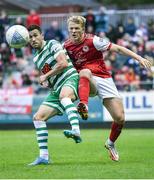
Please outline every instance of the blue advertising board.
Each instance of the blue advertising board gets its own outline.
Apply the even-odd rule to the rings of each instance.
[[[33,101],[32,112],[33,113],[24,115],[18,114],[0,114],[0,123],[32,123],[32,119],[34,114],[37,110],[42,101],[43,101],[44,97],[45,96],[39,95],[35,96],[34,95]],[[102,106],[101,102],[98,97],[94,97],[89,99],[89,115],[88,122],[102,122],[103,120],[103,113]],[[61,123],[68,122],[67,116],[65,114],[62,116],[56,116],[50,119],[49,119],[48,123]],[[75,104],[79,103],[76,100]],[[79,121],[83,123],[86,121]]]

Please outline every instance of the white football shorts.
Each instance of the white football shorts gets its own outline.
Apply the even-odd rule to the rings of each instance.
[[[121,97],[118,91],[112,78],[102,78],[97,76],[93,76],[94,81],[95,81],[98,93],[98,95],[101,99],[102,100],[106,98],[110,98],[114,97],[121,98]]]

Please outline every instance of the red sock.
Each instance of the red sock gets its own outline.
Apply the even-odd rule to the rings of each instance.
[[[122,124],[118,124],[114,122],[113,122],[111,126],[111,130],[110,137],[109,137],[112,142],[115,142],[116,140],[119,136],[123,127],[123,125]]]
[[[89,79],[88,79],[85,77],[81,77],[79,81],[79,83],[78,92],[80,101],[86,104],[88,104],[89,93],[90,91],[90,86]]]

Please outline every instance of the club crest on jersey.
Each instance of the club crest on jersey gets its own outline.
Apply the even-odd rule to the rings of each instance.
[[[84,52],[88,52],[89,51],[89,47],[87,46],[83,46],[83,50]]]

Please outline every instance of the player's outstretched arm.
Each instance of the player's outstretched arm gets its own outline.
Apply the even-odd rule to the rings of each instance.
[[[140,64],[142,66],[145,68],[146,68],[150,69],[152,65],[152,61],[144,58],[130,50],[124,47],[114,44],[113,43],[110,49],[110,50],[118,53],[121,54],[132,57],[132,58],[137,60]]]

